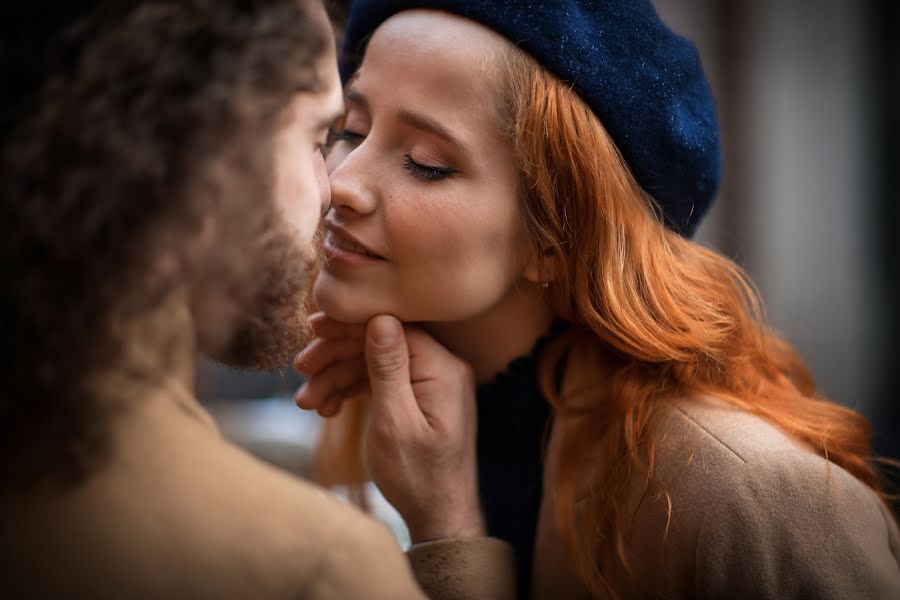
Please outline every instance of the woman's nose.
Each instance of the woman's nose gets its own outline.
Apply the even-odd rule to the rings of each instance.
[[[367,159],[367,155],[362,147],[358,147],[332,169],[329,176],[331,187],[331,202],[332,208],[341,213],[351,213],[359,215],[371,214],[376,209],[377,203],[375,190],[371,184],[375,175],[373,167]]]

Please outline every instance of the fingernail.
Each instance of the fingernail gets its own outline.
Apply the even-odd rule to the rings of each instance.
[[[398,336],[398,323],[393,317],[387,316],[376,316],[370,321],[369,328],[370,338],[374,345],[382,347],[390,346],[394,343]]]
[[[294,399],[295,404],[301,407],[300,405],[304,395],[307,389],[307,383],[304,382],[295,394]]]

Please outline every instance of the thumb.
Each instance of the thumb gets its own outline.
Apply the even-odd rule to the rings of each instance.
[[[365,353],[371,391],[376,410],[385,410],[390,412],[405,411],[416,407],[410,380],[409,353],[403,326],[399,320],[389,315],[381,315],[371,318],[367,325]]]

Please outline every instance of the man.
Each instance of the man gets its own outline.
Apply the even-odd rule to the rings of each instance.
[[[193,373],[198,352],[247,369],[285,365],[310,337],[304,300],[318,262],[316,230],[330,199],[320,146],[342,106],[332,35],[324,10],[313,0],[171,0],[64,2],[4,2],[0,57],[3,196],[0,205],[0,331],[0,366],[4,385],[0,400],[0,588],[4,597],[135,598],[416,598],[422,595],[405,560],[385,528],[327,494],[259,462],[225,441],[193,395]],[[448,582],[448,593],[490,598],[495,592],[478,587],[476,582]],[[431,563],[456,559],[452,545]]]

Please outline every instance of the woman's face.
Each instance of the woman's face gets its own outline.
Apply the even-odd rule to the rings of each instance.
[[[474,23],[439,11],[407,11],[390,18],[374,33],[359,71],[346,87],[347,117],[327,160],[332,190],[332,207],[326,217],[327,231],[325,241],[327,262],[315,286],[315,302],[334,319],[361,323],[376,314],[390,313],[405,321],[462,321],[484,314],[507,296],[518,292],[529,255],[518,207],[518,177],[510,143],[504,135],[497,94],[497,82],[492,59],[506,42],[493,32]]]

